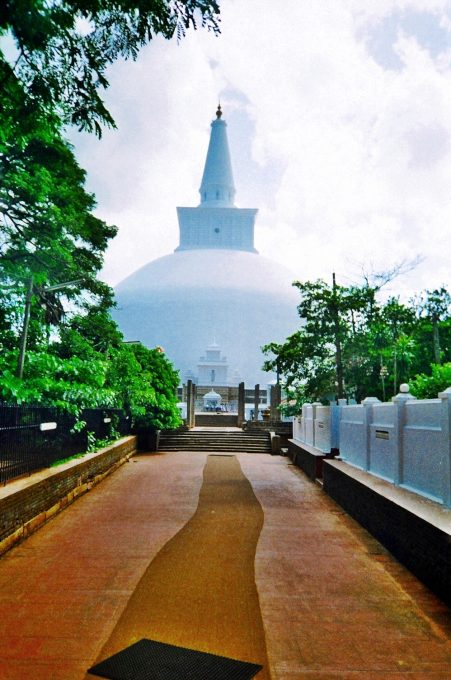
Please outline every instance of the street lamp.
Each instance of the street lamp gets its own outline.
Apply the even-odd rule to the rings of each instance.
[[[28,285],[26,297],[23,323],[21,336],[20,347],[16,376],[20,379],[22,379],[24,366],[30,314],[31,303],[34,285],[33,276],[31,276]],[[64,288],[68,286],[77,284],[82,282],[82,278],[77,280],[74,280],[60,284],[42,288],[40,289],[42,293],[56,291]]]
[[[385,401],[385,378],[388,374],[388,370],[386,366],[385,365],[381,365],[380,373],[380,377],[382,382],[383,398],[384,403]]]

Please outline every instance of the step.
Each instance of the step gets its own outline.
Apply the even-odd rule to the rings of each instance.
[[[270,453],[270,445],[269,438],[267,433],[249,433],[238,431],[191,430],[184,432],[177,431],[173,432],[163,432],[160,437],[159,449],[164,451],[190,450],[195,451],[214,451]]]

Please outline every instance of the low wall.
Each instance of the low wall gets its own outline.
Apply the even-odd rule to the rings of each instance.
[[[451,508],[451,387],[439,394],[437,399],[417,400],[410,394],[408,384],[400,387],[401,392],[388,403],[381,403],[377,398],[368,397],[360,404],[346,404],[344,400],[338,400],[338,404],[327,407],[317,403],[302,405],[302,416],[295,419],[293,426],[294,440],[324,453],[339,451],[341,459],[354,466],[408,490]]]
[[[195,417],[195,426],[208,427],[238,427],[238,418],[237,414],[217,413],[200,413],[196,412]]]
[[[311,446],[294,439],[288,439],[288,455],[296,466],[303,470],[304,473],[312,480],[322,479],[323,475],[323,462],[326,458],[330,458],[334,455],[332,453],[326,454]]]
[[[364,471],[357,469],[342,461],[332,460],[325,460],[323,464],[323,487],[326,493],[376,538],[402,563],[444,601],[451,607],[451,511],[442,506],[407,490],[395,486]]]
[[[0,489],[0,556],[16,543],[31,534],[45,522],[95,485],[129,459],[136,449],[136,437],[130,436],[118,441],[114,444],[94,453],[90,453],[54,468],[48,468],[33,474],[31,476],[13,481]]]

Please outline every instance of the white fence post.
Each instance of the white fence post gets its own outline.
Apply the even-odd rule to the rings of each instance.
[[[363,425],[365,436],[365,461],[364,470],[369,471],[371,466],[371,445],[370,441],[371,435],[371,429],[370,427],[373,421],[373,407],[375,403],[380,403],[380,400],[376,397],[366,397],[361,403],[364,408],[363,413]]]
[[[348,400],[339,398],[338,403],[330,402],[330,417],[331,439],[331,451],[339,451],[339,431],[340,425],[341,411],[342,401],[346,405]]]
[[[317,408],[318,406],[322,406],[321,402],[313,402],[312,406],[312,410],[313,430],[313,441],[312,446],[316,447],[316,436],[315,431],[317,416]]]
[[[446,507],[451,507],[451,386],[437,396],[443,401],[441,405],[442,411],[441,427],[443,440],[443,469],[442,473],[443,487],[442,497],[443,503]]]
[[[396,458],[393,470],[395,484],[400,485],[403,481],[404,453],[404,427],[406,418],[405,415],[405,405],[407,401],[416,399],[417,398],[410,394],[410,389],[408,384],[404,383],[400,385],[400,392],[392,399],[395,407],[394,422],[394,434],[395,456]]]
[[[293,422],[293,439],[300,441],[303,441],[302,428],[302,414],[298,414],[292,418]]]
[[[302,407],[302,427],[301,431],[303,436],[301,440],[305,443],[309,443],[308,430],[308,420],[309,422],[308,416],[311,405],[310,403],[304,403]]]

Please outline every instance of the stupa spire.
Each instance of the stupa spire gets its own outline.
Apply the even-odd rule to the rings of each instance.
[[[211,132],[203,176],[200,189],[201,202],[200,207],[234,207],[234,203],[235,189],[230,155],[227,136],[227,124],[222,118],[222,110],[219,102],[216,114],[216,119],[211,122]]]
[[[180,243],[176,250],[224,249],[257,252],[254,246],[254,223],[257,209],[237,208],[233,203],[235,191],[225,122],[222,118],[222,110],[219,103],[216,113],[216,118],[211,124],[211,134],[200,191],[201,195],[201,204],[194,208],[184,207],[177,207],[180,233]],[[208,281],[205,285],[213,285],[215,281]]]

